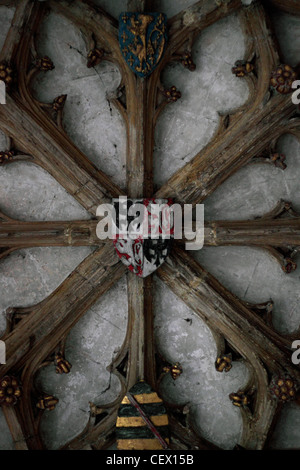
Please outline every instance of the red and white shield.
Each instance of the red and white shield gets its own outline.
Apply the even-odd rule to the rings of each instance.
[[[145,278],[156,270],[165,260],[169,254],[174,236],[174,228],[173,215],[171,209],[173,203],[171,199],[134,199],[120,198],[118,199],[113,199],[113,204],[115,213],[113,242],[117,253],[122,262],[127,266],[129,270],[140,277]]]

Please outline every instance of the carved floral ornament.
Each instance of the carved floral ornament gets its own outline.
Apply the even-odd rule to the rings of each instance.
[[[173,198],[178,203],[200,204],[232,174],[246,164],[273,163],[284,170],[284,157],[276,151],[276,140],[287,131],[299,138],[299,118],[291,97],[291,85],[297,73],[281,57],[273,40],[265,6],[275,6],[300,17],[300,4],[292,0],[258,0],[251,3],[239,0],[201,0],[168,21],[163,13],[152,13],[150,2],[138,1],[120,28],[116,21],[92,2],[57,0],[42,1],[22,0],[15,3],[15,16],[0,55],[0,79],[7,84],[7,105],[0,107],[0,129],[7,135],[7,148],[1,150],[0,164],[11,164],[19,160],[28,160],[44,168],[92,215],[90,221],[22,222],[0,212],[0,258],[4,258],[16,249],[37,246],[64,246],[93,246],[97,247],[52,294],[39,304],[24,308],[12,306],[8,312],[7,329],[3,337],[7,350],[6,364],[1,365],[2,399],[12,403],[2,408],[18,449],[44,449],[39,430],[42,413],[55,410],[59,397],[35,388],[35,375],[42,366],[53,364],[53,374],[72,373],[71,365],[64,356],[65,339],[73,326],[100,297],[128,271],[119,260],[111,242],[100,241],[96,236],[96,210],[99,205],[125,194],[134,199],[154,198],[161,199]],[[232,294],[186,252],[177,240],[170,254],[155,273],[213,331],[217,343],[216,372],[231,374],[233,362],[240,360],[247,364],[251,377],[248,386],[226,397],[243,413],[243,431],[239,445],[247,449],[261,449],[268,446],[269,433],[278,418],[282,404],[292,399],[299,402],[300,370],[291,361],[292,335],[280,335],[272,325],[272,301],[253,305],[242,301]],[[159,116],[165,107],[181,97],[176,85],[164,87],[160,74],[169,62],[180,62],[188,74],[195,71],[192,48],[196,37],[206,27],[234,12],[238,15],[251,39],[244,57],[232,65],[234,74],[249,84],[251,96],[245,105],[231,114],[220,118],[219,130],[209,144],[155,192],[153,186],[153,164],[154,130]],[[87,67],[94,67],[106,59],[118,64],[122,77],[121,84],[112,100],[125,122],[127,131],[127,188],[123,192],[103,171],[97,170],[69,138],[64,129],[62,116],[68,93],[55,97],[51,103],[41,103],[32,97],[31,82],[36,73],[50,73],[54,65],[50,57],[38,57],[34,43],[39,26],[48,7],[72,21],[83,32],[86,42]],[[184,382],[185,372],[175,356],[170,364],[155,351],[152,302],[152,274],[144,280],[128,272],[128,327],[124,342],[108,369],[118,378],[121,390],[117,399],[104,405],[91,404],[91,418],[83,432],[63,447],[70,449],[91,448],[106,449],[116,440],[116,424],[126,400],[135,408],[142,435],[162,445],[161,437],[171,449],[211,449],[216,447],[196,432],[188,405],[177,407],[165,401],[162,405],[165,422],[152,426],[138,410],[144,411],[142,400],[154,400],[155,408],[160,407],[159,386],[162,378]],[[295,257],[300,243],[300,218],[289,203],[282,201],[269,213],[254,220],[207,222],[205,226],[205,246],[237,245],[258,247],[266,251],[278,261],[278,268],[289,274],[296,269]],[[127,440],[122,419],[118,437]],[[141,445],[139,434],[134,436],[135,445]],[[136,385],[143,391],[135,394]]]

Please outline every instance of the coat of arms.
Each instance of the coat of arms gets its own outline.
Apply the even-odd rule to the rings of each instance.
[[[123,263],[127,266],[130,271],[143,278],[148,276],[160,267],[170,253],[171,245],[174,235],[174,220],[171,208],[172,200],[168,199],[126,199],[124,201],[121,199],[113,199],[113,204],[115,211],[115,234],[113,237],[113,241],[117,254]]]
[[[151,74],[160,61],[164,53],[167,40],[166,15],[162,13],[149,13],[145,14],[134,12],[125,12],[120,15],[119,40],[122,53],[127,63],[136,74],[141,77],[145,77]]]

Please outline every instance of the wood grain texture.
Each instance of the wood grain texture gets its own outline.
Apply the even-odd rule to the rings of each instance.
[[[269,88],[271,73],[280,61],[278,46],[263,6],[277,7],[291,14],[299,14],[299,2],[291,0],[254,1],[251,6],[243,7],[241,0],[201,0],[168,20],[169,38],[167,50],[157,69],[146,80],[137,78],[124,62],[118,43],[118,22],[91,0],[50,0],[47,4],[54,12],[64,16],[82,31],[87,45],[87,54],[91,43],[105,50],[105,58],[118,66],[123,79],[113,101],[124,121],[127,134],[127,189],[123,192],[102,172],[95,168],[64,132],[62,113],[53,121],[44,105],[34,98],[31,91],[32,67],[32,42],[45,13],[46,5],[33,0],[6,1],[0,4],[14,4],[17,8],[0,56],[0,60],[12,62],[17,72],[17,82],[7,96],[7,105],[0,108],[0,129],[12,139],[18,151],[46,170],[94,217],[98,205],[120,195],[131,197],[153,197],[153,162],[154,132],[158,117],[167,104],[162,92],[161,74],[166,65],[179,57],[186,48],[191,49],[196,38],[206,27],[233,13],[237,13],[243,25],[247,44],[245,60],[255,57],[256,76],[246,77],[250,90],[249,100],[242,107],[227,116],[220,117],[220,127],[211,142],[157,191],[154,197],[174,197],[179,203],[200,203],[241,167],[270,147],[285,132],[300,138],[300,125],[290,96],[271,94]],[[8,255],[15,249],[37,246],[100,246],[84,260],[54,292],[38,305],[9,309],[7,330],[3,338],[7,345],[7,364],[1,366],[0,375],[19,373],[23,386],[23,396],[16,408],[5,410],[5,416],[17,449],[43,449],[39,428],[42,412],[38,416],[32,404],[35,373],[43,366],[82,315],[125,274],[126,268],[118,260],[111,242],[100,242],[95,235],[96,220],[52,222],[20,222],[0,213],[0,258]],[[288,372],[299,385],[299,371],[291,364],[291,336],[282,336],[253,309],[232,294],[180,248],[178,242],[172,255],[158,271],[159,277],[210,327],[218,345],[226,342],[244,358],[250,373],[249,385],[256,390],[253,412],[242,408],[243,426],[242,447],[259,450],[265,446],[282,407],[269,395],[269,379],[277,373]],[[142,377],[156,390],[159,380],[156,369],[153,318],[153,289],[151,276],[143,280],[128,272],[128,323],[125,339],[117,356],[108,370],[119,378],[120,394],[113,402],[95,408],[98,415],[106,414],[96,425],[94,414],[81,434],[65,445],[64,449],[106,449],[113,443],[118,407],[127,390]],[[262,247],[273,251],[299,246],[299,216],[285,218],[276,210],[269,215],[253,220],[207,222],[205,228],[205,244],[209,246],[238,245]],[[211,449],[216,448],[196,434],[191,417],[185,417],[168,405],[172,449]],[[153,8],[150,0],[131,0],[127,8],[142,12]]]
[[[264,3],[267,5],[278,8],[280,10],[290,14],[299,16],[300,14],[300,5],[298,1],[299,0],[264,0]]]

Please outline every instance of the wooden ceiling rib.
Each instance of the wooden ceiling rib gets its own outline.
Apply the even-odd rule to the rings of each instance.
[[[37,305],[27,308],[10,309],[8,327],[4,337],[7,347],[7,364],[0,366],[0,376],[17,375],[22,383],[23,394],[16,407],[2,408],[17,449],[44,449],[38,426],[43,413],[34,407],[34,377],[39,368],[48,362],[80,317],[125,274],[126,268],[115,255],[112,243],[99,242],[95,235],[95,216],[98,205],[120,195],[131,197],[173,197],[180,203],[200,203],[238,169],[271,148],[283,133],[290,132],[298,138],[300,125],[290,96],[269,93],[271,72],[282,62],[263,4],[279,8],[288,13],[300,15],[300,3],[292,0],[257,1],[245,8],[240,0],[201,0],[169,20],[169,41],[163,60],[148,79],[139,79],[126,66],[119,47],[117,21],[89,0],[60,1],[50,0],[46,5],[35,0],[21,0],[16,3],[15,14],[0,56],[0,61],[6,61],[16,67],[17,81],[9,92],[6,106],[0,106],[0,128],[10,139],[17,154],[10,164],[18,160],[18,154],[25,156],[51,174],[93,217],[90,221],[40,222],[20,222],[0,213],[0,258],[17,249],[34,246],[81,246],[94,245],[98,248],[81,263],[53,293]],[[102,172],[94,167],[87,158],[71,141],[64,130],[61,119],[53,120],[46,107],[32,96],[31,83],[33,75],[34,37],[48,7],[65,17],[80,28],[85,37],[88,52],[91,43],[105,49],[105,58],[117,64],[122,76],[121,96],[112,100],[125,121],[127,136],[127,190],[123,192]],[[251,92],[247,103],[230,115],[221,118],[219,130],[209,144],[153,194],[153,163],[154,131],[158,116],[167,104],[162,92],[161,72],[170,61],[180,58],[186,49],[190,50],[199,32],[233,12],[238,12],[248,39],[245,60],[255,60],[256,75],[246,76]],[[263,449],[267,444],[269,433],[278,417],[281,405],[270,395],[269,376],[289,374],[299,388],[300,372],[290,361],[292,336],[282,336],[249,306],[228,291],[186,253],[177,242],[171,256],[158,271],[158,276],[221,338],[243,357],[252,375],[247,388],[255,390],[253,410],[242,409],[244,427],[241,446],[250,449]],[[118,407],[123,396],[138,380],[145,379],[157,391],[160,378],[157,373],[153,328],[153,289],[151,276],[143,280],[128,273],[128,323],[126,337],[119,353],[110,366],[110,370],[120,379],[121,393],[113,402],[97,408],[95,414],[106,413],[106,417],[95,425],[92,419],[81,434],[63,447],[69,449],[79,449],[91,446],[95,449],[106,449],[112,442]],[[216,246],[228,245],[259,246],[268,250],[285,262],[277,248],[290,248],[299,245],[300,217],[292,212],[290,219],[282,215],[290,210],[290,205],[281,202],[275,211],[255,221],[219,221],[206,223],[204,244]],[[184,426],[176,417],[179,410],[168,404],[172,438],[171,447],[175,449],[212,449],[216,447],[197,435],[189,415]],[[129,0],[129,8],[133,11],[151,10],[150,0]],[[15,3],[2,0],[0,6]]]

